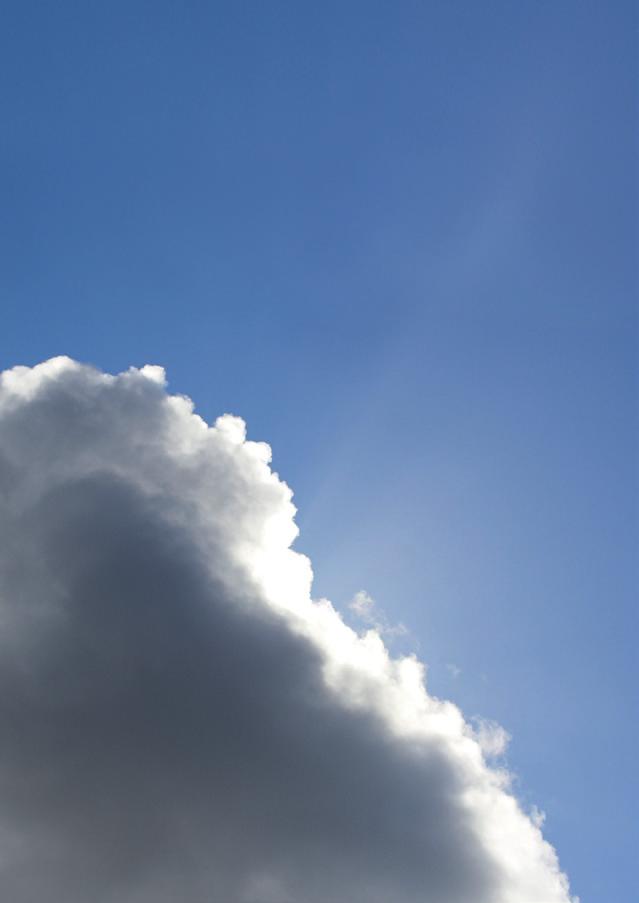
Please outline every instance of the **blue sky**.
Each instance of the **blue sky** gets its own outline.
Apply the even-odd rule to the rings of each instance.
[[[1,236],[2,368],[65,353],[112,371],[149,362],[166,366],[172,390],[189,394],[207,419],[229,410],[247,419],[250,436],[273,444],[275,467],[296,491],[301,548],[313,559],[317,590],[342,607],[362,587],[411,632],[406,639],[429,664],[430,688],[473,712],[501,722],[513,736],[508,761],[521,776],[519,794],[547,812],[546,832],[582,901],[626,901],[635,893],[636,811],[637,277],[637,20],[635,3],[551,3],[256,3],[6,3],[1,16],[2,174]]]

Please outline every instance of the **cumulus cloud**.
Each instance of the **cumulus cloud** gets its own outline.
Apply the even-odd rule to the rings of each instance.
[[[15,903],[305,903],[569,903],[569,890],[553,849],[541,835],[541,818],[525,814],[510,791],[508,774],[485,760],[506,739],[494,727],[472,728],[456,706],[427,693],[423,667],[413,656],[391,657],[375,625],[360,634],[347,626],[328,600],[312,600],[310,561],[290,547],[297,533],[290,489],[271,471],[268,445],[247,441],[242,420],[224,415],[211,427],[195,414],[188,398],[166,394],[162,369],[148,366],[112,376],[61,357],[35,367],[10,369],[0,377],[0,835],[0,898]]]

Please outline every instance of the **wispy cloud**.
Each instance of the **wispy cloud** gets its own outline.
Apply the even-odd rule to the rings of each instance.
[[[349,603],[349,608],[361,623],[376,631],[383,636],[390,637],[407,636],[408,630],[403,623],[391,624],[374,599],[365,590],[359,590]]]

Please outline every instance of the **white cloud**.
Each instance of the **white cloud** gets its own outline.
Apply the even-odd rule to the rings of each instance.
[[[348,607],[363,624],[374,628],[377,633],[387,637],[407,636],[408,631],[403,623],[394,624],[390,624],[384,614],[379,608],[375,600],[364,590],[359,590],[349,603]]]
[[[15,903],[116,903],[416,903],[568,903],[568,886],[536,815],[526,815],[510,791],[508,775],[485,760],[502,749],[507,735],[494,726],[468,724],[457,707],[427,693],[424,667],[414,656],[392,657],[383,641],[384,626],[367,595],[354,602],[370,628],[360,635],[346,625],[329,601],[311,599],[311,562],[290,547],[297,533],[290,489],[270,470],[268,445],[246,441],[243,421],[226,415],[211,427],[195,414],[189,398],[167,395],[162,368],[146,367],[113,377],[61,357],[34,368],[16,368],[0,376],[0,529],[6,538],[0,551],[0,800],[0,897]]]
[[[502,756],[505,752],[511,738],[509,734],[502,726],[495,722],[476,716],[473,720],[473,734],[485,755],[489,757],[495,757]]]

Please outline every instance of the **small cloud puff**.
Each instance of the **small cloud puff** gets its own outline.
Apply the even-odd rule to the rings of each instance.
[[[364,590],[357,591],[349,603],[348,607],[362,623],[369,626],[380,634],[388,637],[399,636],[404,636],[408,634],[408,630],[401,622],[395,625],[390,624],[386,618],[383,612],[381,612],[375,600]]]
[[[500,725],[496,722],[484,719],[476,716],[473,720],[473,734],[485,755],[491,757],[496,757],[501,756],[505,753],[511,738],[510,734]]]

